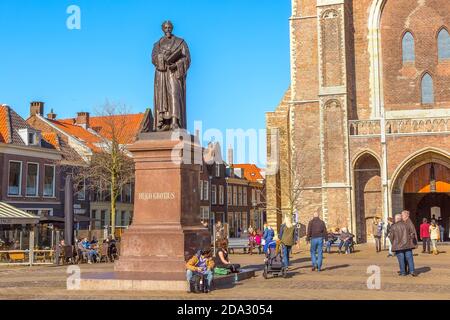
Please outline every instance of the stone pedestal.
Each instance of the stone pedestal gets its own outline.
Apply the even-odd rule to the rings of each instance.
[[[194,254],[197,250],[210,247],[211,243],[211,237],[207,229],[201,226],[199,204],[200,199],[199,192],[200,164],[194,164],[194,158],[202,155],[201,148],[190,135],[182,141],[173,139],[173,133],[150,133],[141,136],[141,139],[129,148],[135,162],[136,169],[135,176],[135,197],[133,222],[129,229],[124,232],[121,242],[121,253],[120,258],[115,265],[115,271],[124,275],[135,274],[142,278],[158,281],[185,281],[185,264],[187,259]]]

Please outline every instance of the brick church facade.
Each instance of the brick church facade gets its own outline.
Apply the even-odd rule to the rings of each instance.
[[[274,226],[280,224],[284,215],[298,211],[300,221],[304,226],[315,211],[320,210],[328,227],[347,227],[356,235],[359,242],[370,240],[371,225],[374,217],[386,219],[405,208],[411,211],[413,221],[418,225],[422,218],[440,217],[449,236],[450,221],[450,0],[292,0],[292,16],[290,20],[291,60],[291,85],[277,109],[267,114],[268,145],[267,206],[268,222]]]

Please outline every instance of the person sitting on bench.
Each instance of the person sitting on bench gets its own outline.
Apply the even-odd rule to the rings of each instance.
[[[194,275],[199,275],[205,277],[207,280],[207,288],[206,292],[211,292],[211,286],[213,279],[213,272],[215,264],[212,258],[212,253],[211,249],[206,249],[199,252],[192,257],[186,264],[187,272],[186,274],[188,283],[189,285]]]
[[[331,232],[328,233],[328,240],[326,243],[326,251],[327,253],[331,253],[331,247],[339,238],[340,237],[339,228],[335,228],[334,231],[332,228]]]
[[[345,249],[345,254],[349,254],[350,252],[350,247],[353,243],[353,239],[354,235],[348,232],[348,229],[344,227],[342,230],[340,237],[339,252],[340,255],[343,246]]]
[[[215,267],[220,268],[228,269],[233,273],[238,273],[240,266],[239,264],[233,264],[230,262],[227,248],[228,244],[226,240],[222,240],[219,244],[219,248],[216,255],[215,262]]]

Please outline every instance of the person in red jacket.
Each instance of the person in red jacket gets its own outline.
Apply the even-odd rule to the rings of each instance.
[[[421,253],[426,253],[430,254],[431,253],[430,244],[430,224],[429,224],[427,219],[425,218],[424,217],[423,222],[420,227],[420,238],[422,239],[423,243],[423,252]]]

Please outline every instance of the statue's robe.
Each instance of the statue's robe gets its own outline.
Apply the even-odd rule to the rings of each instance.
[[[186,43],[183,39],[172,36],[171,40],[163,36],[154,46],[152,54],[152,63],[156,66],[155,77],[155,87],[154,102],[155,112],[154,116],[155,120],[155,131],[166,131],[171,129],[162,130],[166,124],[172,124],[172,119],[176,117],[179,128],[187,129],[186,110],[186,76],[191,63],[189,49]],[[175,61],[167,62],[167,58],[176,56]],[[176,65],[176,70],[170,70],[168,65]]]

